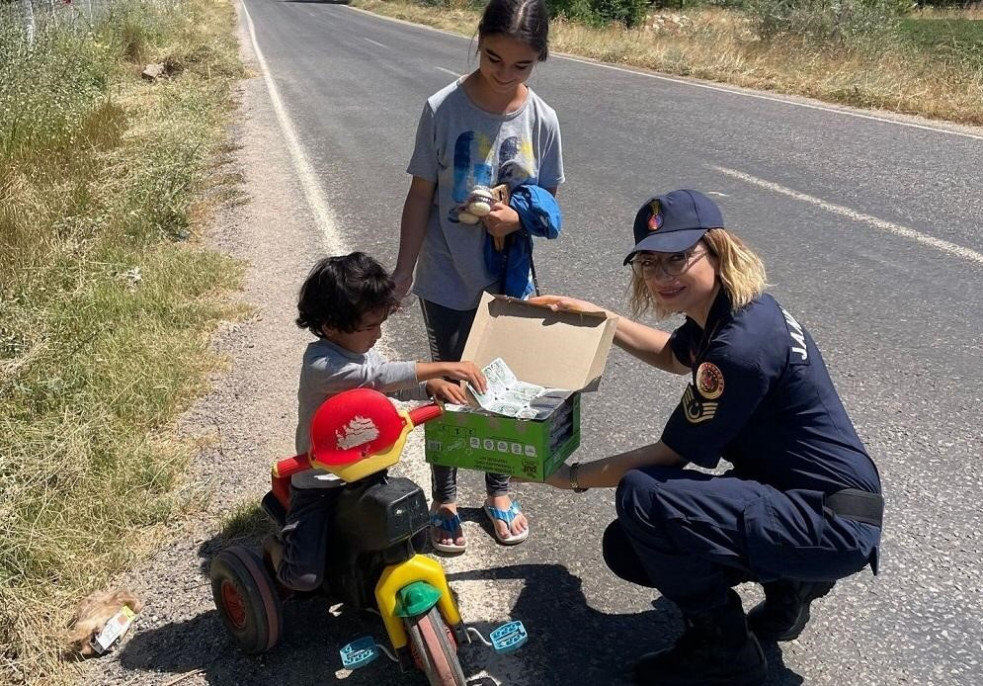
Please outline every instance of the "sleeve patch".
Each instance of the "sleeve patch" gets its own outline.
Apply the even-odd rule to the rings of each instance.
[[[693,384],[688,384],[683,396],[681,404],[686,420],[692,424],[698,424],[711,419],[715,416],[718,403],[714,402],[710,402],[698,397],[693,391]]]
[[[715,400],[723,394],[724,390],[724,377],[719,367],[709,362],[703,362],[697,369],[695,376],[695,385],[698,392],[702,397],[708,400]]]

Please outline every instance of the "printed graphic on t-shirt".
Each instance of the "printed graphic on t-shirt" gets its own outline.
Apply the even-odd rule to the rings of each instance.
[[[502,184],[508,184],[511,189],[534,177],[536,172],[532,140],[521,140],[515,136],[506,138],[499,144],[497,152],[493,149],[495,141],[483,133],[465,130],[457,139],[454,147],[452,200],[457,204],[449,211],[448,218],[452,223],[459,223],[458,216],[462,206],[477,186],[490,188]]]

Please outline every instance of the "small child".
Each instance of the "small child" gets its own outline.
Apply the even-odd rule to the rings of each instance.
[[[356,388],[371,388],[403,400],[426,400],[434,396],[460,405],[467,402],[461,385],[447,380],[467,381],[480,390],[485,391],[485,379],[473,362],[387,362],[373,347],[381,336],[381,325],[398,306],[395,282],[376,260],[362,252],[354,252],[349,255],[323,258],[312,269],[300,291],[297,325],[310,330],[319,339],[308,345],[304,355],[298,392],[299,414],[296,435],[296,450],[299,455],[310,450],[309,429],[315,412],[325,400],[343,391]],[[341,481],[328,473],[308,470],[292,476],[290,502],[285,524],[278,537],[267,538],[266,552],[281,584],[296,591],[314,591],[322,584],[328,544],[326,526],[334,501],[334,490]]]

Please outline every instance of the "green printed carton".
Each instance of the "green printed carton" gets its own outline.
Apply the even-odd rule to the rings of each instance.
[[[426,460],[432,464],[509,474],[543,482],[580,446],[580,424],[581,392],[597,390],[614,335],[617,319],[602,312],[553,312],[547,308],[512,298],[484,294],[461,359],[474,361],[481,369],[496,358],[501,358],[520,380],[554,390],[536,401],[542,409],[538,419],[522,419],[489,413],[475,403],[470,407],[448,408],[442,416],[425,424]]]

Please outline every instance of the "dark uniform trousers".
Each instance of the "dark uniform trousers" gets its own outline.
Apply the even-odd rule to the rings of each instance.
[[[698,614],[726,604],[728,588],[745,581],[768,582],[779,578],[806,581],[831,581],[849,576],[870,563],[875,572],[879,527],[835,515],[824,507],[824,495],[817,491],[782,491],[754,481],[675,468],[654,467],[628,471],[616,491],[617,518],[604,533],[603,550],[606,563],[615,574],[633,583],[656,588],[686,615]]]

